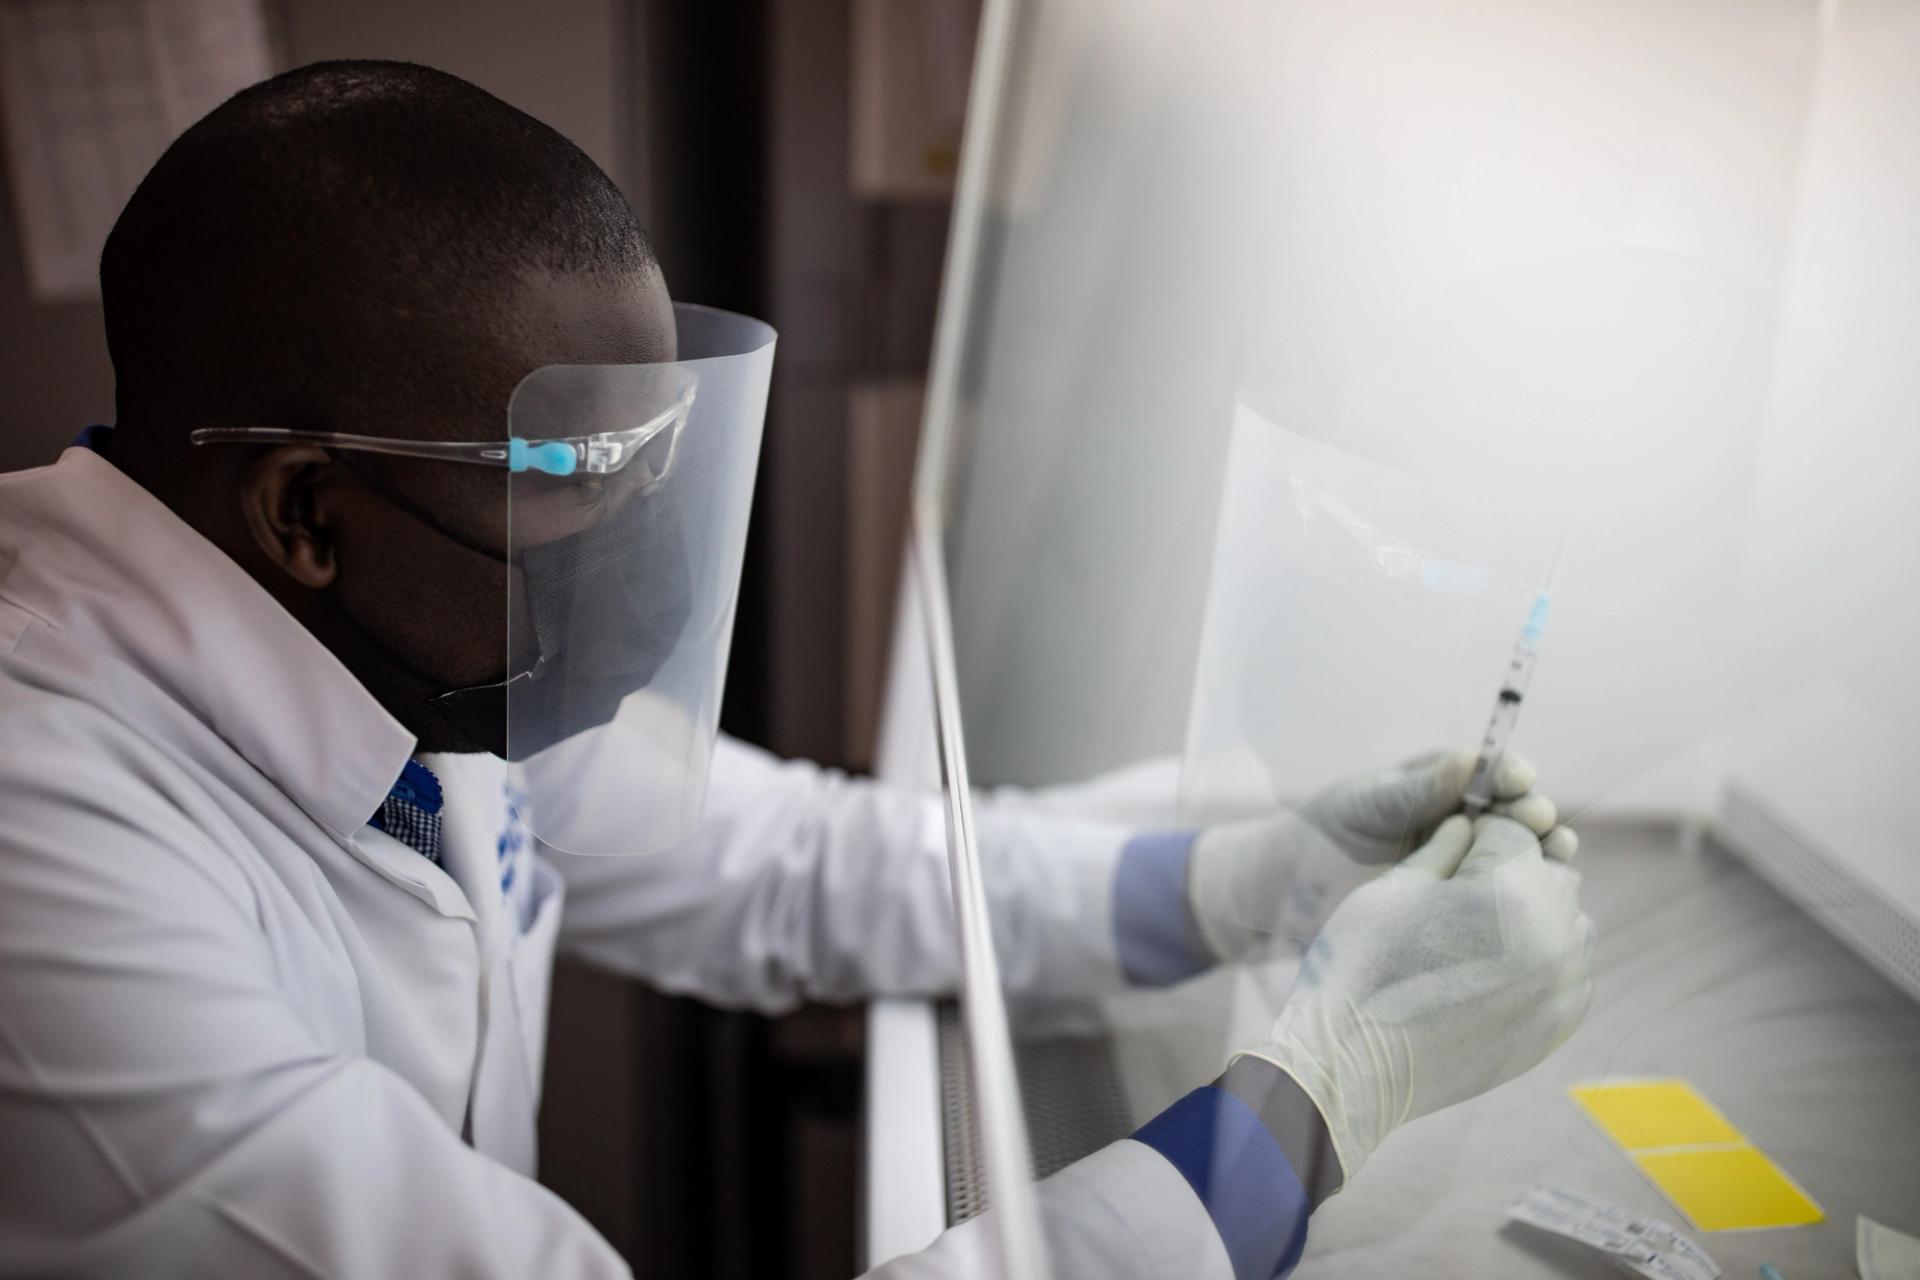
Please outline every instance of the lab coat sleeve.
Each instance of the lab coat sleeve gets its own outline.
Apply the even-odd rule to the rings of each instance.
[[[957,986],[957,955],[941,799],[771,755],[724,736],[716,746],[705,819],[692,838],[668,853],[628,858],[570,856],[543,849],[567,881],[569,897],[560,946],[571,954],[669,990],[726,1005],[780,1012],[803,999],[852,1000],[883,994],[940,994]],[[1000,968],[1009,992],[1053,996],[1097,994],[1127,985],[1114,942],[1113,874],[1129,828],[988,799],[978,808],[978,835]]]
[[[71,738],[36,755],[33,769],[0,773],[0,1239],[0,1273],[18,1275],[327,1277],[595,1277],[627,1275],[620,1257],[557,1196],[468,1148],[405,1080],[370,1060],[323,1050],[282,981],[262,909],[245,875],[159,786],[100,785],[99,751],[139,749]],[[135,761],[119,772],[164,771],[164,761]]]
[[[1239,1280],[1218,1229],[1191,1186],[1166,1158],[1140,1141],[1126,1138],[1090,1155],[1039,1183],[1034,1190],[1055,1280]],[[941,1234],[928,1249],[875,1266],[866,1280],[951,1280],[1004,1274],[992,1210]]]
[[[1238,1064],[1219,1080],[1188,1093],[1123,1142],[1113,1144],[1035,1186],[1035,1197],[1055,1276],[1088,1277],[1279,1280],[1290,1273],[1303,1253],[1310,1213],[1339,1183],[1338,1165],[1329,1163],[1331,1142],[1315,1104],[1290,1078],[1266,1064]],[[998,1273],[994,1220],[990,1214],[946,1233],[924,1252],[879,1267],[876,1276],[897,1280]]]

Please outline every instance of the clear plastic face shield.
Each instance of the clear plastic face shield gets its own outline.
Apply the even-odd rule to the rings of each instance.
[[[653,853],[680,843],[700,820],[717,726],[775,344],[775,332],[763,322],[706,308],[676,305],[680,360],[647,365],[558,365],[533,371],[517,387],[509,408],[510,447],[520,455],[509,480],[509,555],[512,562],[506,625],[509,676],[498,693],[461,691],[504,703],[506,756],[523,767],[522,814],[533,834],[562,852],[597,855]]]
[[[506,438],[464,442],[406,439],[270,426],[203,427],[190,435],[195,446],[317,444],[334,451],[501,468],[508,472],[508,545],[503,557],[491,548],[471,548],[509,563],[505,680],[447,691],[433,700],[441,713],[523,766],[522,818],[552,848],[583,855],[657,853],[682,841],[700,819],[718,717],[776,338],[764,322],[701,306],[675,304],[679,360],[646,365],[547,365],[525,376],[510,399]]]

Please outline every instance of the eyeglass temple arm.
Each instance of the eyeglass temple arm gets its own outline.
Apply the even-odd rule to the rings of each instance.
[[[351,451],[429,460],[455,461],[499,466],[508,464],[512,444],[525,442],[452,442],[405,440],[293,428],[265,427],[196,428],[190,435],[192,444],[308,444]]]
[[[533,470],[557,476],[571,475],[590,454],[587,446],[563,440],[530,441],[517,435],[504,442],[452,442],[408,440],[293,428],[269,427],[198,428],[189,435],[192,444],[313,444],[317,446],[398,457],[503,466],[514,472]],[[627,450],[645,442],[678,417],[683,417],[692,403],[693,389],[690,385],[674,405],[636,428],[587,437],[587,443],[619,440],[620,446],[613,456],[621,459]]]
[[[425,460],[459,462],[505,467],[514,472],[533,470],[556,476],[571,475],[579,466],[580,450],[572,443],[561,441],[529,441],[518,436],[499,443],[450,442],[403,440],[291,428],[243,427],[197,429],[189,435],[192,444],[275,444],[308,443],[327,448]]]

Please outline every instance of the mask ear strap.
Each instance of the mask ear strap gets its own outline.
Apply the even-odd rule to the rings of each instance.
[[[337,452],[331,454],[334,461],[355,475],[358,479],[388,502],[447,539],[467,550],[498,563],[512,565],[512,556],[483,545],[445,524],[441,519],[384,482],[379,480],[346,457]]]

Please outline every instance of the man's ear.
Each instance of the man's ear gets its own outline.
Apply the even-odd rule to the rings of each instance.
[[[289,445],[271,448],[249,463],[241,475],[240,494],[243,516],[259,548],[272,561],[303,586],[317,590],[331,586],[338,572],[331,534],[312,497],[322,471],[333,464],[326,450],[306,445]]]

